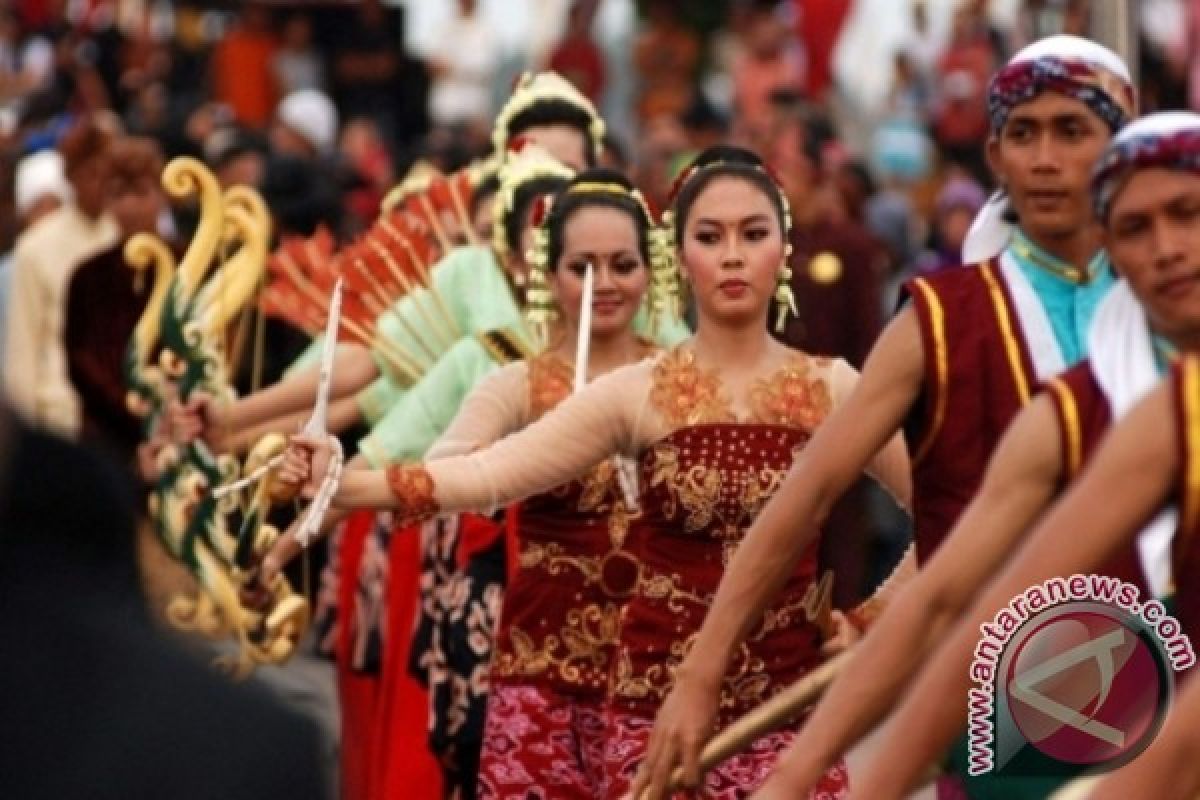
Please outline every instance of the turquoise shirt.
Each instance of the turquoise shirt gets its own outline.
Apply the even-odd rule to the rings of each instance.
[[[1048,317],[1065,364],[1070,367],[1087,356],[1088,332],[1096,310],[1117,280],[1105,251],[1097,253],[1086,268],[1091,278],[1087,283],[1078,283],[1058,274],[1056,268],[1068,273],[1076,270],[1070,265],[1036,245],[1018,229],[1014,232],[1009,251],[1038,296]]]

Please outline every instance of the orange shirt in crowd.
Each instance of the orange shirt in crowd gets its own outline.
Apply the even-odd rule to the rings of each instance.
[[[264,127],[270,122],[278,100],[278,92],[271,66],[277,47],[276,39],[268,34],[235,29],[215,47],[212,59],[214,99],[229,106],[240,123],[255,127]]]

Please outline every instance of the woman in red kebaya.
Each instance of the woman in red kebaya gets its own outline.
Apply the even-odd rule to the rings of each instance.
[[[606,706],[605,796],[619,796],[631,786],[645,754],[653,719],[708,608],[725,567],[747,529],[823,419],[849,392],[857,376],[847,364],[789,349],[770,338],[767,327],[773,298],[786,306],[788,213],[782,192],[756,156],[739,148],[713,147],[702,153],[683,175],[674,194],[671,224],[682,272],[697,306],[699,325],[695,336],[672,350],[605,375],[518,434],[468,456],[345,474],[333,502],[340,507],[392,508],[413,520],[445,511],[486,508],[553,489],[618,454],[639,462],[640,510],[626,540],[637,562],[605,573],[608,589],[629,594],[618,624]],[[718,720],[722,727],[815,667],[835,629],[828,606],[829,576],[818,576],[815,540],[721,681]],[[706,776],[704,787],[709,798],[743,797],[761,782],[792,735],[785,731],[768,735]],[[284,482],[314,484],[324,477],[330,447],[321,439],[296,437],[280,473]],[[883,448],[871,469],[903,503],[909,494],[908,462],[898,438]],[[838,798],[846,791],[844,766],[832,768],[813,796]],[[689,780],[699,782],[695,764],[688,764]],[[545,744],[531,733],[529,746]]]

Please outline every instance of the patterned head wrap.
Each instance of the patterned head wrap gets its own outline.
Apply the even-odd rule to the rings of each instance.
[[[1002,129],[1013,109],[1047,91],[1054,92],[1084,103],[1115,132],[1137,115],[1136,93],[1127,66],[1114,52],[1092,41],[1073,36],[1061,35],[1040,40],[1023,49],[993,78],[988,90],[988,108],[992,131],[997,132]]]
[[[1106,221],[1114,199],[1133,173],[1143,169],[1158,167],[1200,174],[1200,114],[1185,112],[1166,112],[1147,116],[1129,125],[1112,141],[1093,171],[1092,192],[1095,212],[1098,219]]]

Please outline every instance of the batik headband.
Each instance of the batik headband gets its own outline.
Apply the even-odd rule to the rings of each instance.
[[[1002,69],[992,80],[988,93],[988,112],[993,133],[1001,130],[1015,107],[1028,102],[1044,92],[1053,92],[1082,102],[1114,131],[1119,130],[1136,115],[1136,101],[1133,86],[1106,68],[1079,59],[1054,56],[1044,56],[1036,59],[1015,62]]]
[[[1093,203],[1097,218],[1106,222],[1116,195],[1135,171],[1158,167],[1200,174],[1200,115],[1186,112],[1168,112],[1150,115],[1132,124],[1114,139],[1098,162],[1093,173],[1092,186]]]

